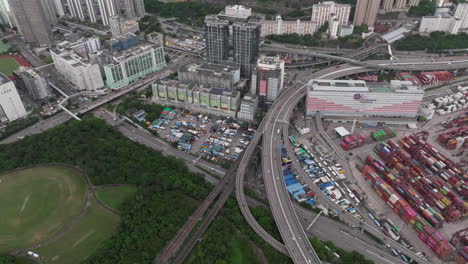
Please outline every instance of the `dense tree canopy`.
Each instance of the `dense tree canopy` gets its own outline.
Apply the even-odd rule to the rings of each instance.
[[[167,3],[156,0],[144,0],[146,12],[151,13],[158,15],[162,17],[169,18],[176,17],[180,22],[188,24],[200,26],[203,25],[204,17],[209,14],[218,14],[224,8],[223,6],[210,3],[202,2],[181,2]]]
[[[31,136],[12,144],[0,145],[0,171],[36,164],[57,162],[78,165],[89,177],[93,184],[97,185],[117,183],[136,184],[139,188],[137,194],[123,205],[122,220],[115,234],[94,256],[90,257],[86,263],[149,263],[172,237],[196,207],[195,200],[203,199],[209,191],[209,186],[200,175],[190,172],[183,161],[172,157],[165,157],[161,153],[131,141],[109,126],[102,119],[92,118],[86,118],[82,121],[71,121],[38,135]]]
[[[433,14],[436,8],[436,6],[435,1],[427,0],[422,0],[417,6],[413,6],[409,9],[408,14],[411,16],[415,16],[419,17]]]
[[[460,33],[456,35],[443,32],[433,32],[428,36],[412,35],[398,42],[396,46],[396,50],[404,50],[408,51],[419,50],[426,50],[430,52],[434,52],[439,51],[450,49],[463,49],[468,48],[468,33]]]

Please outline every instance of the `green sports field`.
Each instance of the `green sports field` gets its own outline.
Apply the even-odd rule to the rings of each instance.
[[[60,232],[78,216],[83,206],[84,197],[86,191],[84,182],[81,175],[75,170],[66,167],[47,166],[23,170],[6,174],[0,175],[0,206],[1,210],[0,225],[0,252],[4,252],[15,249],[27,247],[49,239]]]
[[[119,221],[119,217],[103,209],[93,200],[91,200],[86,212],[82,219],[72,229],[57,240],[48,245],[35,249],[34,252],[38,253],[43,259],[45,264],[57,263],[78,264],[95,252],[103,244],[105,240],[109,239],[117,226]]]
[[[116,187],[108,188],[100,190],[97,191],[98,198],[108,206],[116,210],[121,210],[120,206],[127,200],[133,196],[136,192],[136,187],[127,187],[123,186],[125,187]]]
[[[1,57],[0,60],[0,72],[8,76],[12,75],[12,72],[16,70],[20,67],[20,65],[14,58],[8,57]]]

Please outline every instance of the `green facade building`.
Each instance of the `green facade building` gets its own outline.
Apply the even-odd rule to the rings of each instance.
[[[157,47],[156,45],[141,45],[131,48],[119,53],[113,57],[113,63],[104,66],[104,70],[106,77],[106,85],[111,89],[118,89],[129,84],[130,83],[139,78],[161,69],[166,65],[164,55],[164,51],[162,46]]]

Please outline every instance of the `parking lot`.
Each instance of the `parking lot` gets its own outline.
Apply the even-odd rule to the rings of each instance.
[[[215,162],[232,161],[236,160],[249,144],[255,132],[254,128],[246,128],[243,123],[225,118],[215,117],[196,113],[192,113],[186,110],[166,108],[161,115],[161,117],[153,122],[148,128],[158,132],[160,136],[181,150],[194,154]]]

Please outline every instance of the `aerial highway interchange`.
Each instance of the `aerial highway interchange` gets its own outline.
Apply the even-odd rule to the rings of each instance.
[[[295,209],[286,190],[282,179],[279,153],[279,142],[283,139],[288,137],[288,129],[289,119],[296,105],[305,95],[303,90],[308,80],[321,78],[332,79],[342,77],[357,73],[381,70],[414,70],[417,66],[417,70],[439,70],[468,68],[468,59],[463,58],[434,60],[434,59],[371,61],[362,61],[317,53],[309,53],[311,55],[330,60],[334,60],[346,63],[339,66],[330,67],[311,74],[291,84],[280,96],[275,102],[266,115],[259,127],[257,133],[243,155],[235,178],[236,188],[236,196],[243,214],[247,221],[261,237],[279,251],[290,256],[297,263],[321,263],[314,251],[298,216],[298,212],[304,213],[302,209]],[[269,235],[256,221],[250,212],[246,196],[242,187],[247,165],[262,137],[262,162],[264,169],[265,186],[274,217],[283,239],[284,245]],[[81,115],[98,108],[116,99],[130,91],[141,88],[167,73],[167,68],[165,71],[156,73],[124,90],[108,96],[101,100],[96,101],[73,111],[75,115]],[[2,143],[8,143],[13,142],[28,135],[35,134],[68,121],[71,117],[66,113],[61,113],[51,118],[41,121],[37,124],[21,131],[3,140]],[[352,216],[344,213],[343,220],[349,224],[357,225],[376,236],[382,238],[390,245],[421,263],[428,263],[428,262],[385,236],[373,227],[361,223]],[[223,171],[211,164],[202,166],[211,167],[217,174]],[[337,205],[323,197],[322,202],[328,203],[331,208]],[[180,62],[169,67],[175,68],[185,62]],[[289,155],[292,156],[290,145],[287,149]],[[174,153],[172,154],[188,160],[187,158]],[[399,259],[388,263],[400,263]],[[166,145],[165,151],[170,150]],[[212,179],[213,183],[217,182]]]

